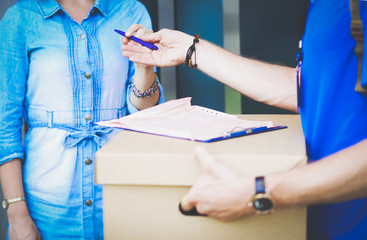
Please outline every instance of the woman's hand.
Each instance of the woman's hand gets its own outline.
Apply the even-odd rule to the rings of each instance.
[[[143,30],[142,25],[133,24],[126,32],[126,37],[122,39],[124,45],[121,47],[123,56],[127,57],[133,62],[141,64],[162,67],[168,67],[175,66],[185,63],[186,53],[193,42],[193,37],[179,31],[164,29],[154,33],[150,31]],[[132,33],[144,41],[155,44],[158,48],[158,50],[151,50],[133,41],[130,41],[128,37],[131,36]]]
[[[27,240],[40,240],[41,236],[36,226],[31,218],[29,217],[30,218],[26,218],[20,219],[12,224],[9,224],[9,239],[12,240],[24,239]]]
[[[145,26],[141,24],[133,24],[125,33],[126,37],[123,37],[121,40],[124,45],[137,46],[141,46],[140,44],[130,39],[131,36],[134,36],[138,38],[142,38],[142,36],[152,34],[153,32],[152,30],[145,28]],[[151,66],[141,63],[136,62],[135,67],[138,71],[145,68],[151,68]]]
[[[9,230],[9,239],[12,240],[24,239],[27,240],[40,240],[41,236],[35,224],[29,214],[26,206],[25,202],[20,202],[18,203],[14,203],[10,205],[8,210]]]
[[[152,65],[146,64],[143,62],[135,62],[135,73],[133,82],[136,88],[142,92],[150,89],[153,85],[156,79],[156,75],[154,71],[154,67]],[[133,24],[126,32],[126,37],[122,38],[123,46],[128,45],[135,48],[141,46],[141,45],[135,42],[128,39],[133,35],[141,39],[143,36],[153,34],[152,30],[146,29],[144,25],[138,24]],[[160,90],[158,89],[152,96],[148,97],[140,98],[136,96],[131,91],[130,98],[131,102],[136,108],[140,110],[151,107],[157,104],[159,100],[160,96]]]

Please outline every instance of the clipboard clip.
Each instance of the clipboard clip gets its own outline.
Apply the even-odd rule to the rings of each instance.
[[[249,135],[254,133],[266,131],[269,128],[266,126],[251,128],[244,128],[240,126],[236,126],[231,130],[225,133],[225,136],[228,137],[232,137],[238,134],[243,135]]]
[[[220,140],[229,139],[243,136],[255,134],[264,132],[273,131],[275,130],[287,128],[287,126],[278,125],[280,126],[275,126],[269,127],[265,126],[250,128],[244,128],[240,126],[235,127],[230,131],[223,133],[223,135],[222,137],[214,138],[205,142],[212,142]]]

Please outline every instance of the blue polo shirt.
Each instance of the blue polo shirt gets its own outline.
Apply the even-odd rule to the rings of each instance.
[[[310,7],[303,42],[304,59],[302,69],[302,96],[301,117],[307,144],[310,162],[316,161],[359,142],[367,138],[367,97],[354,91],[357,78],[358,59],[354,51],[356,43],[351,34],[350,28],[351,18],[349,0],[314,0]],[[312,240],[325,239],[344,239],[348,240],[361,239],[367,240],[367,198],[335,204],[320,205],[309,207],[308,212],[308,239]],[[360,8],[362,21],[367,27],[367,6],[361,1]],[[367,60],[363,65],[362,82],[367,84]],[[367,42],[365,41],[363,52],[367,53]],[[348,159],[351,167],[355,159]],[[367,36],[366,26],[363,34]],[[345,188],[349,187],[346,182]]]

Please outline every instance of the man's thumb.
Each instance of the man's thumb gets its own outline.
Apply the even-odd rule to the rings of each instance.
[[[210,154],[204,147],[200,146],[194,149],[194,153],[196,158],[197,159],[200,166],[201,171],[206,171],[211,170],[216,163],[216,162],[215,158],[211,155]]]

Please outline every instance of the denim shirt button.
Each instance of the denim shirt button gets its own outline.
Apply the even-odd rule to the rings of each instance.
[[[84,74],[87,79],[91,78],[92,74],[89,72],[85,72],[85,74]]]
[[[79,39],[82,40],[84,40],[86,38],[86,34],[84,33],[83,33],[79,35]]]
[[[87,199],[85,203],[87,206],[91,206],[92,204],[92,200],[88,199],[88,201]]]
[[[85,162],[88,166],[89,165],[92,163],[92,160],[88,158],[88,159],[85,160]]]
[[[86,114],[84,117],[86,121],[90,121],[92,117],[91,116],[90,114]]]

